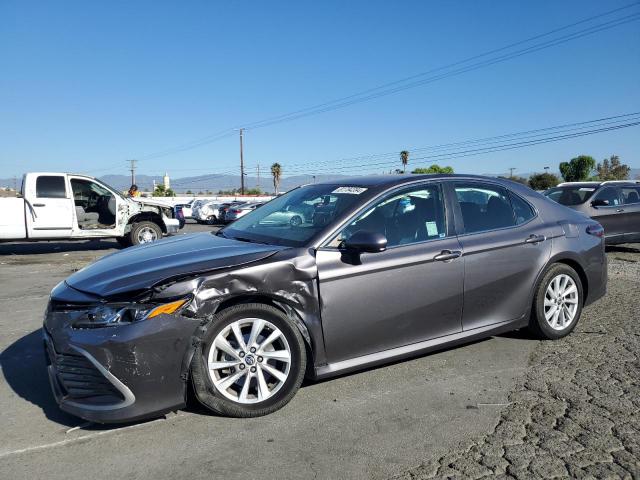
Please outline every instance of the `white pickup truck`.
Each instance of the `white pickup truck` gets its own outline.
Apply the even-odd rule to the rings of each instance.
[[[115,189],[92,177],[62,173],[26,173],[23,178],[19,198],[0,198],[0,241],[69,239],[115,238],[124,246],[153,242],[164,234],[176,234],[183,224],[172,206],[158,201],[125,197]]]

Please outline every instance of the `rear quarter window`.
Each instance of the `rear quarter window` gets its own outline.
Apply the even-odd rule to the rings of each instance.
[[[36,181],[36,196],[39,198],[66,198],[65,180],[63,176],[39,176]]]
[[[535,216],[535,212],[529,203],[524,200],[514,193],[510,192],[511,203],[515,214],[515,218],[516,226],[527,222]]]

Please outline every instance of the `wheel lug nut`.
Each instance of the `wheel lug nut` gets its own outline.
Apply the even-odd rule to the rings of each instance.
[[[239,366],[240,370],[244,370],[245,369],[245,365],[244,364],[240,364]]]
[[[250,350],[251,353],[255,353],[256,352],[256,348],[255,347],[251,347]]]
[[[259,356],[257,358],[258,362],[262,362],[263,361],[263,357]]]
[[[244,352],[240,352],[239,354],[240,358],[244,358],[245,357],[245,353]]]
[[[253,374],[254,373],[257,371],[256,367],[251,367],[250,370]]]

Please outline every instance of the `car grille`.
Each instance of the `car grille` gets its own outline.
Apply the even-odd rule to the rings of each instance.
[[[45,342],[46,357],[48,364],[52,366],[62,394],[66,400],[72,400],[81,403],[90,403],[94,405],[108,405],[122,402],[124,397],[94,366],[88,359],[81,355],[61,354],[53,351],[52,347]]]

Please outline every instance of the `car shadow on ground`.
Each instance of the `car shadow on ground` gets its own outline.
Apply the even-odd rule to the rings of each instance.
[[[79,241],[49,241],[31,242],[9,243],[0,243],[0,255],[32,255],[70,252],[97,251],[122,248],[116,240],[97,240]]]
[[[633,245],[628,244],[624,245],[610,245],[605,247],[606,252],[611,253],[640,253],[640,244]]]

